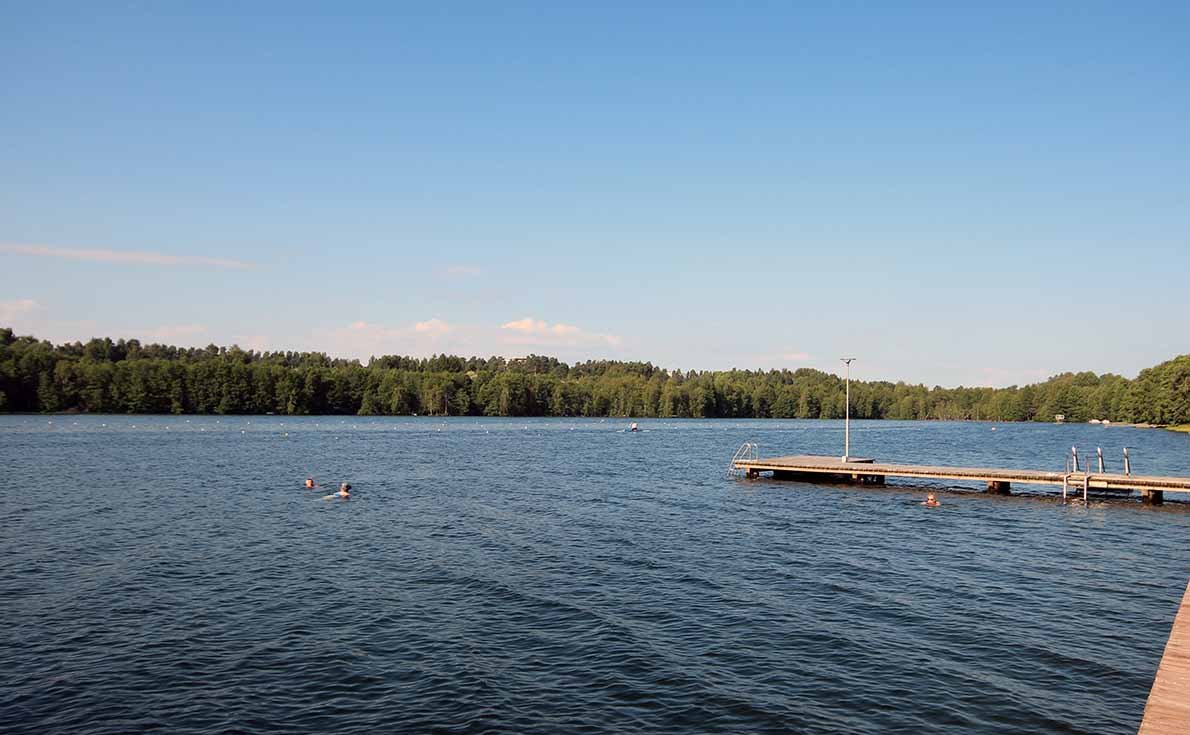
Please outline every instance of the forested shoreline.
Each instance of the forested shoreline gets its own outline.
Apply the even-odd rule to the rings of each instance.
[[[383,356],[364,363],[315,353],[245,351],[237,347],[183,348],[125,340],[100,339],[57,345],[0,328],[0,412],[83,412],[112,413],[440,415],[743,418],[842,418],[844,411],[844,381],[837,376],[814,369],[702,371],[667,370],[642,362],[590,361],[569,365],[554,358],[533,355],[518,359],[441,356],[426,358]],[[1184,355],[1142,371],[1134,380],[1111,374],[1065,373],[1038,384],[1005,388],[947,388],[880,381],[851,381],[853,418],[1025,421],[1052,421],[1057,413],[1074,422],[1094,419],[1161,424],[1190,423],[1190,355]]]

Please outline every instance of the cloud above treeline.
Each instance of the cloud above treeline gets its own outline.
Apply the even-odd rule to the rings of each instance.
[[[37,303],[35,300],[26,298],[0,302],[0,325],[5,325],[18,321],[21,317],[34,311],[37,307]]]
[[[618,335],[570,323],[527,316],[518,319],[480,323],[455,323],[438,316],[396,324],[361,319],[338,326],[315,328],[303,334],[273,335],[247,331],[226,333],[216,326],[196,321],[102,327],[94,320],[64,321],[33,298],[19,298],[0,302],[0,326],[10,326],[22,334],[31,334],[58,342],[84,341],[92,337],[135,338],[144,343],[161,343],[187,347],[214,343],[264,351],[272,349],[293,349],[363,359],[373,356],[398,354],[416,356],[443,354],[518,357],[529,353],[546,354],[568,360],[599,359],[622,359],[624,340]]]
[[[67,320],[55,315],[54,310],[29,297],[0,302],[0,327],[10,327],[20,335],[28,335],[58,343],[78,341],[84,342],[94,337],[110,337],[114,339],[136,339],[144,343],[161,343],[179,346],[200,346],[210,343],[213,339],[210,328],[204,324],[192,323],[102,328],[94,319]]]
[[[361,357],[389,354],[428,355],[444,353],[464,355],[496,355],[513,356],[536,350],[587,357],[610,356],[622,346],[623,340],[619,336],[592,331],[575,325],[527,317],[494,325],[458,324],[435,317],[402,325],[388,325],[362,320],[353,322],[343,327],[316,331],[310,338],[310,348],[346,356]]]
[[[202,256],[172,254],[144,251],[83,248],[62,248],[31,244],[3,243],[0,247],[0,253],[78,261],[123,264],[150,265],[167,267],[194,266],[236,270],[253,269],[255,265],[243,260]]]
[[[441,335],[449,332],[454,328],[443,320],[436,318],[431,319],[414,324],[414,331],[419,333],[433,335]]]
[[[132,330],[135,336],[143,341],[148,341],[175,344],[189,344],[197,340],[205,339],[209,332],[208,326],[198,324],[179,324],[177,325],[166,325]]]
[[[622,338],[614,335],[591,333],[576,326],[558,322],[552,324],[546,321],[529,317],[505,323],[501,327],[507,334],[504,341],[508,344],[523,345],[538,345],[547,346],[560,345],[575,346],[601,344],[616,346],[622,345]]]

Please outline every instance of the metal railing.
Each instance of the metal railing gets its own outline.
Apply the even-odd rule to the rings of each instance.
[[[746,470],[736,468],[736,463],[742,461],[759,461],[759,444],[755,442],[745,442],[738,448],[733,456],[728,468],[727,473],[727,477],[739,477],[746,474]]]
[[[1072,447],[1070,454],[1066,456],[1065,469],[1066,473],[1090,472],[1091,459],[1088,455],[1084,455],[1081,460],[1076,447]],[[1105,474],[1107,470],[1102,448],[1097,446],[1095,457],[1097,470],[1095,474]],[[1124,447],[1122,467],[1124,475],[1131,475],[1131,459],[1128,447]]]
[[[1077,487],[1077,482],[1071,483],[1081,475],[1084,504],[1087,500],[1088,490],[1093,474],[1106,474],[1105,463],[1102,447],[1096,447],[1096,473],[1091,473],[1091,460],[1089,456],[1085,455],[1080,459],[1077,448],[1072,446],[1070,454],[1066,456],[1062,498],[1066,501],[1068,488],[1073,484]],[[1131,459],[1128,447],[1123,447],[1123,473],[1131,476]]]

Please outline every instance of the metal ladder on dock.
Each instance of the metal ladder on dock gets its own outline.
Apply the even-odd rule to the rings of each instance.
[[[1062,502],[1067,503],[1068,490],[1072,488],[1077,489],[1081,484],[1084,506],[1088,501],[1088,494],[1091,476],[1089,459],[1083,458],[1081,471],[1077,449],[1072,446],[1071,453],[1066,456],[1066,463],[1062,489]],[[1102,454],[1098,459],[1102,465]]]
[[[1067,500],[1068,490],[1072,487],[1076,488],[1081,484],[1083,495],[1083,503],[1087,504],[1089,487],[1092,476],[1090,456],[1084,456],[1081,463],[1082,467],[1080,471],[1080,462],[1077,448],[1072,447],[1070,454],[1066,456],[1066,462],[1062,493],[1063,503]],[[1131,460],[1128,447],[1123,448],[1123,469],[1125,475],[1131,475]],[[1105,473],[1105,465],[1102,448],[1096,447],[1096,454],[1097,466],[1099,475]]]
[[[755,442],[745,442],[738,448],[733,456],[728,468],[727,473],[727,478],[734,478],[741,477],[746,475],[746,470],[736,468],[736,463],[740,461],[759,461],[759,444]]]

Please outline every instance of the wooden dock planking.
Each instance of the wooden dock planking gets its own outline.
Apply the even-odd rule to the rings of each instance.
[[[1184,735],[1190,732],[1190,585],[1188,585],[1175,619],[1147,702],[1138,735]]]
[[[868,482],[883,482],[884,476],[917,479],[942,479],[987,482],[990,490],[1006,493],[1012,483],[1082,487],[1084,483],[1092,490],[1139,490],[1159,503],[1163,491],[1190,492],[1190,478],[1077,472],[1069,474],[1055,471],[878,463],[868,460],[843,462],[840,458],[811,455],[796,455],[763,459],[741,460],[733,463],[733,469],[745,471],[748,476],[755,477],[761,472],[771,471],[778,480],[784,477],[799,479],[814,475],[847,478]]]

